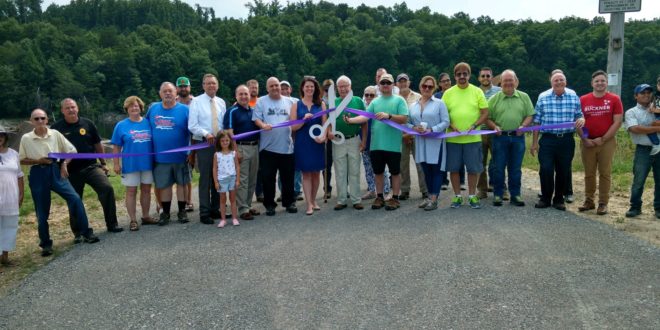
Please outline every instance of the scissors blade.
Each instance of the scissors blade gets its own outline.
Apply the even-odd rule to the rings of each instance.
[[[339,118],[340,115],[347,106],[351,101],[353,96],[353,92],[349,90],[349,93],[344,97],[340,103],[335,109],[335,110],[331,112],[335,118]]]

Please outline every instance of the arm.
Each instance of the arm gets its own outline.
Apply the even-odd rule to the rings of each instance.
[[[294,103],[291,108],[289,118],[290,121],[296,120],[298,119],[297,114],[297,103]],[[294,132],[300,129],[304,124],[297,124],[291,126],[291,130]],[[304,115],[306,116],[302,119],[307,119],[312,115],[308,113]]]
[[[632,126],[628,128],[628,131],[632,133],[639,134],[646,134],[659,133],[660,131],[660,126],[649,126],[635,125],[637,126]]]
[[[368,133],[368,125],[367,123],[363,123],[362,125],[361,123],[361,137],[360,152],[366,150],[367,137]]]
[[[120,157],[116,157],[114,158],[113,159],[113,167],[115,174],[119,175],[120,173],[121,175],[121,170]],[[113,146],[113,154],[120,154],[122,149],[120,146],[114,145]]]
[[[240,184],[240,161],[238,156],[238,152],[236,152],[236,157],[234,157],[234,162],[236,174],[236,178],[235,185],[237,188]]]
[[[473,124],[474,128],[479,127],[488,120],[488,108],[483,108],[481,109],[480,110],[480,116],[478,120]]]
[[[212,174],[214,183],[214,188],[215,186],[216,191],[219,190],[219,184],[217,175],[218,169],[217,158],[214,152],[213,157],[213,170]]]
[[[533,133],[532,145],[530,147],[530,154],[535,157],[537,153],[539,147],[538,144],[539,132],[538,130],[534,130]]]
[[[201,103],[195,98],[191,104],[189,108],[188,125],[188,130],[195,136],[201,137],[205,137],[209,143],[213,144],[214,136],[209,132],[201,127],[199,120],[199,112],[203,109],[201,109]]]
[[[106,160],[103,158],[99,158],[99,161],[101,165],[101,169],[105,172],[106,176],[109,172],[109,168],[107,166]],[[104,149],[101,143],[100,142],[93,145],[96,153],[104,153]]]
[[[19,208],[20,208],[23,202],[24,196],[24,179],[23,177],[19,177],[18,180],[19,198]]]

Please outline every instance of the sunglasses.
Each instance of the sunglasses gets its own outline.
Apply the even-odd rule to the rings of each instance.
[[[381,80],[380,85],[392,85],[392,82],[388,81],[382,81]]]
[[[375,97],[375,94],[367,93],[363,95],[365,96],[363,97],[367,98],[367,97],[371,98]]]
[[[422,87],[421,85],[422,89],[426,89],[431,90],[435,88],[435,86],[433,85],[422,85]]]
[[[31,118],[35,121],[44,121],[48,118],[46,117],[33,117],[35,118]]]
[[[492,76],[489,74],[483,74],[485,75],[481,75],[480,77],[485,78],[489,78]]]

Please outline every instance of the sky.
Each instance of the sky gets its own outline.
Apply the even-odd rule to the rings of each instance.
[[[610,14],[598,14],[599,0],[466,0],[441,0],[431,1],[409,0],[405,3],[412,11],[427,6],[434,12],[438,12],[449,16],[462,11],[474,18],[487,15],[497,21],[504,20],[532,19],[539,21],[550,19],[558,19],[568,16],[576,16],[592,20],[595,16],[603,16],[608,22]],[[247,18],[248,10],[244,5],[252,1],[246,0],[232,0],[231,5],[227,5],[227,1],[201,0],[181,0],[193,6],[197,4],[203,7],[214,7],[217,17]],[[660,0],[642,0],[642,7],[640,12],[630,12],[625,14],[626,20],[633,19],[647,19],[660,18]],[[345,0],[341,1],[328,1],[334,3],[346,3],[355,8],[363,3],[373,7],[381,5],[390,6],[395,3],[404,2],[399,0],[385,1]],[[46,0],[42,3],[45,8],[52,3],[60,4],[68,4],[70,0]],[[280,0],[280,3],[287,3],[287,0]]]

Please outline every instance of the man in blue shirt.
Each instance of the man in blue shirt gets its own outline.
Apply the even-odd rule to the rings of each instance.
[[[236,141],[237,149],[241,156],[240,169],[240,184],[237,188],[236,198],[238,205],[238,209],[241,219],[246,220],[253,220],[253,216],[260,213],[252,207],[252,197],[255,191],[259,164],[259,134],[256,134]],[[259,129],[252,120],[253,110],[249,105],[250,97],[249,88],[245,85],[240,85],[235,89],[236,104],[229,109],[225,114],[223,121],[223,126],[228,133],[232,136],[238,134],[254,131]]]
[[[558,210],[565,210],[565,193],[575,148],[574,133],[576,128],[583,128],[584,122],[579,97],[574,93],[569,93],[566,89],[567,82],[564,73],[558,72],[552,75],[550,80],[553,92],[540,94],[535,109],[534,123],[540,125],[549,125],[575,121],[575,127],[555,129],[547,129],[541,130],[542,137],[539,142],[539,131],[533,131],[533,142],[529,152],[534,156],[538,153],[540,168],[541,198],[535,206],[537,208],[546,208],[551,205]]]
[[[161,152],[166,150],[188,146],[190,138],[188,127],[188,106],[176,102],[176,87],[170,82],[161,83],[159,94],[163,102],[153,103],[146,116],[151,126],[154,152]],[[172,197],[172,186],[177,183],[177,200],[178,210],[177,217],[179,222],[184,223],[188,222],[186,211],[185,188],[186,184],[190,182],[190,175],[187,163],[187,155],[186,152],[155,154],[155,166],[153,172],[154,182],[159,194],[162,205],[162,212],[159,219],[159,225],[165,225],[169,223]]]

